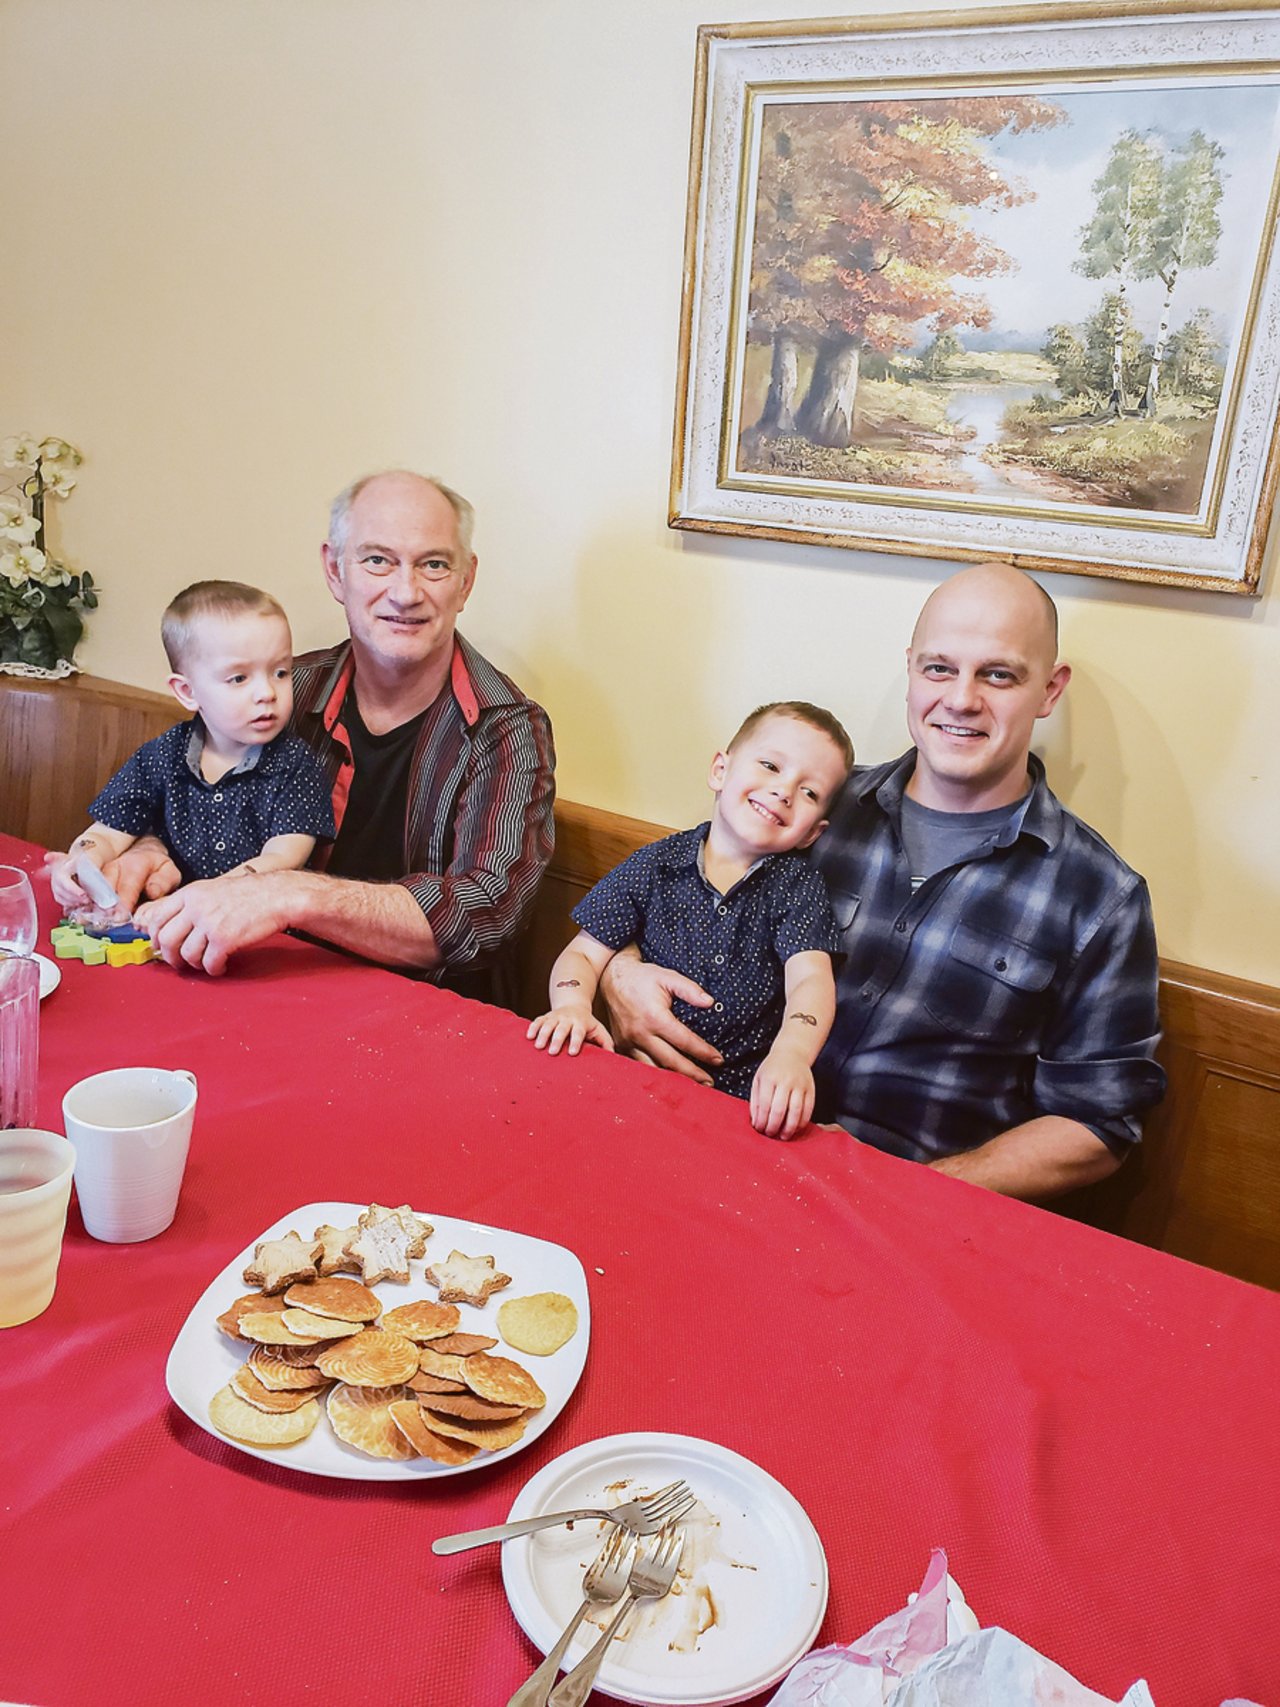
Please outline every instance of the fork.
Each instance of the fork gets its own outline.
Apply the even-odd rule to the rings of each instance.
[[[604,1633],[586,1656],[553,1691],[548,1699],[548,1707],[582,1707],[590,1694],[607,1647],[632,1605],[641,1600],[661,1598],[670,1590],[678,1569],[684,1546],[684,1533],[672,1523],[662,1529],[651,1553],[643,1557],[638,1546],[629,1577],[627,1596]]]
[[[616,1528],[611,1533],[604,1547],[586,1571],[583,1581],[583,1602],[561,1636],[532,1675],[510,1699],[506,1707],[545,1707],[549,1691],[557,1679],[563,1657],[582,1620],[593,1604],[608,1605],[618,1601],[628,1585],[630,1552],[636,1541],[624,1528]]]
[[[501,1541],[565,1523],[596,1518],[613,1522],[632,1535],[648,1536],[685,1516],[695,1503],[696,1497],[681,1479],[653,1493],[609,1509],[587,1508],[542,1515],[491,1527],[438,1538],[432,1543],[433,1554],[447,1555],[492,1542]]]

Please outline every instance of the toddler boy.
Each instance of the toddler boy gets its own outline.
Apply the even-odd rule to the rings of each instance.
[[[334,822],[328,782],[312,751],[300,738],[284,733],[292,708],[292,640],[281,604],[265,592],[234,581],[203,581],[188,587],[165,610],[161,634],[172,673],[167,683],[180,704],[197,715],[142,746],[105,786],[89,807],[95,821],[52,868],[53,895],[66,907],[83,911],[93,905],[74,875],[77,861],[86,857],[101,869],[145,834],[162,838],[184,882],[236,872],[302,867],[318,839],[334,836]]]
[[[749,1100],[752,1124],[771,1137],[791,1138],[808,1122],[815,1102],[812,1065],[831,1028],[836,1000],[831,955],[838,951],[838,935],[822,878],[800,854],[826,829],[828,808],[853,768],[854,752],[847,733],[830,712],[797,700],[757,708],[711,765],[709,783],[716,797],[710,822],[637,851],[598,884],[572,912],[580,933],[557,959],[551,975],[551,1010],[531,1023],[527,1034],[537,1047],[577,1054],[585,1041],[613,1048],[608,1032],[593,1015],[592,1004],[603,969],[618,950],[635,941],[643,958],[681,971],[714,998],[708,1009],[676,1001],[673,1012],[720,1051],[724,1062],[713,1074],[717,1088]]]

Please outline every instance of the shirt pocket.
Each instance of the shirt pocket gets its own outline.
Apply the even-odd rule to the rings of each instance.
[[[842,936],[852,925],[860,904],[861,896],[828,886],[828,895],[832,913],[838,931]]]
[[[947,1029],[990,1042],[1016,1043],[1038,1027],[1048,1001],[1046,993],[1056,971],[1056,961],[1009,936],[961,921],[955,926],[946,955],[927,986],[925,1005],[932,1016]]]

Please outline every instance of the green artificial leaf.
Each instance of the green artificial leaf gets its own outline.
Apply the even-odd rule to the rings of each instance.
[[[40,668],[51,669],[57,664],[58,656],[47,622],[40,619],[33,619],[21,635],[20,657],[22,662]]]
[[[42,614],[42,619],[50,638],[50,644],[57,649],[54,663],[59,658],[72,660],[75,648],[82,636],[84,627],[81,617],[74,610],[49,603]]]

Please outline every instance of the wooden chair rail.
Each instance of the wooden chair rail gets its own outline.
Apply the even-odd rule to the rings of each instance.
[[[1112,1178],[1053,1206],[1104,1229],[1280,1291],[1280,990],[1166,960],[1161,975],[1162,1057],[1169,1075],[1169,1094],[1150,1120],[1142,1147]],[[128,753],[178,719],[179,709],[168,696],[82,675],[57,684],[0,677],[0,829],[51,846],[64,846],[85,825],[87,803]],[[520,1005],[527,1014],[544,1007],[549,964],[574,932],[570,910],[598,878],[637,848],[668,832],[660,826],[565,800],[556,807],[557,848],[518,958]]]

